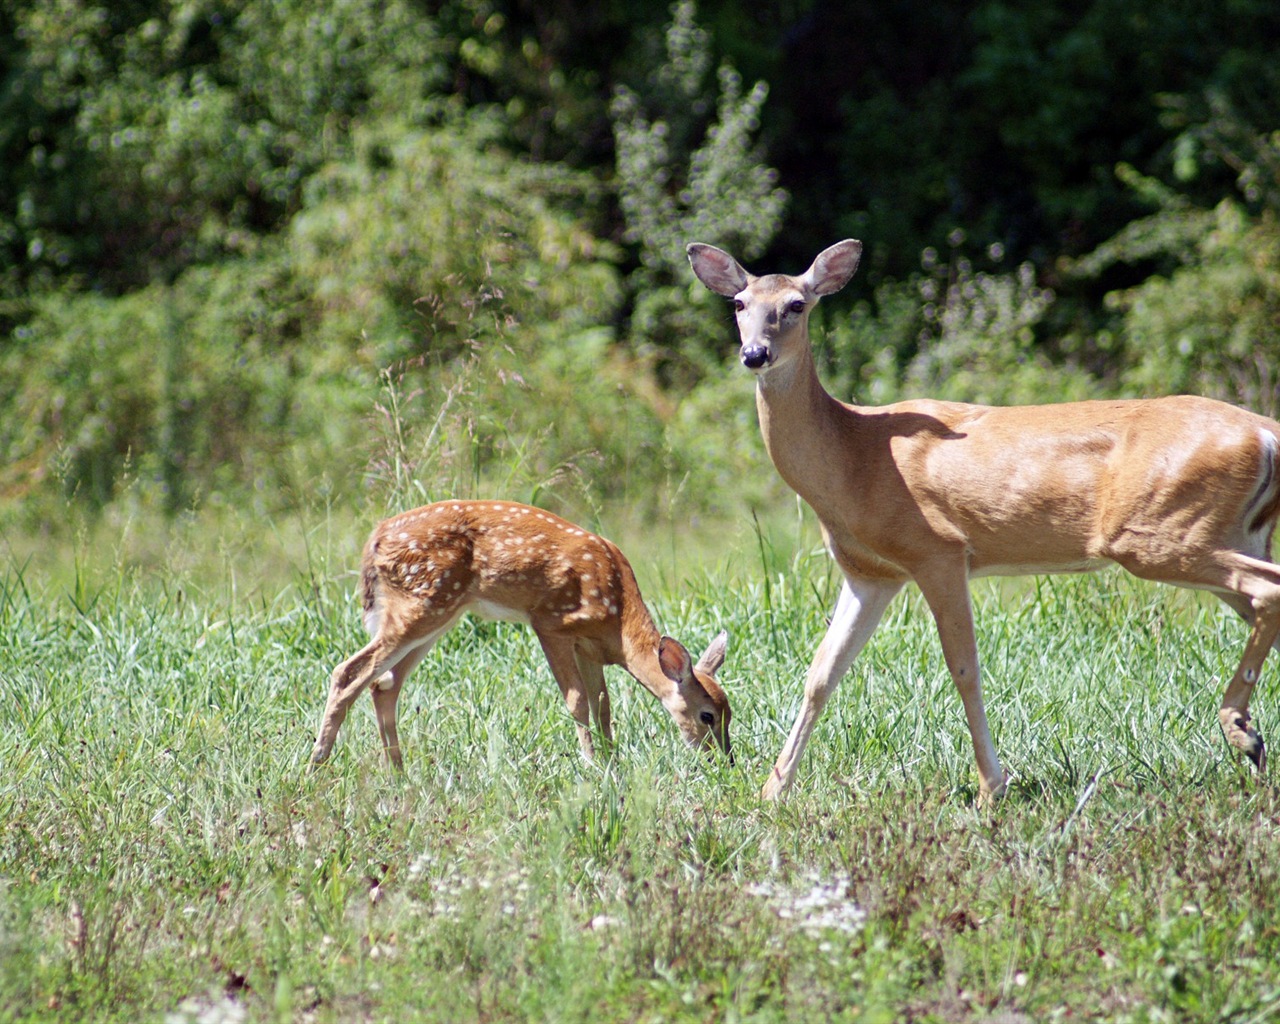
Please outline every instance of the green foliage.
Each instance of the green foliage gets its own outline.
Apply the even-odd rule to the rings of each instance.
[[[20,494],[48,480],[100,507],[113,498],[120,483],[134,473],[163,490],[164,506],[174,510],[211,491],[227,487],[252,490],[282,484],[279,461],[288,457],[290,439],[322,428],[324,413],[296,404],[302,328],[308,317],[305,299],[281,263],[261,259],[212,272],[192,269],[173,287],[154,286],[118,300],[93,295],[52,297],[38,301],[33,314],[0,353],[5,428],[0,434],[8,468],[3,485]],[[44,511],[37,501],[31,512]]]
[[[321,496],[353,513],[430,494],[511,489],[597,516],[604,500],[625,500],[637,518],[775,510],[789,501],[759,446],[746,377],[731,366],[732,320],[687,271],[682,248],[693,237],[725,245],[757,269],[794,268],[841,234],[865,239],[867,265],[847,294],[824,303],[814,323],[823,380],[841,397],[877,402],[921,394],[996,401],[1041,401],[1090,394],[1198,390],[1274,410],[1276,230],[1275,62],[1264,44],[1275,7],[1250,0],[1226,8],[1180,3],[1140,15],[1107,0],[1069,11],[1056,2],[866,11],[856,6],[610,5],[463,0],[440,3],[199,0],[14,0],[0,10],[0,486],[6,523],[51,524],[66,492],[91,510],[281,509]],[[920,270],[917,255],[952,240],[950,256]],[[995,242],[1012,262],[983,262]],[[1073,265],[1054,257],[1093,249]],[[1131,222],[1144,202],[1158,212]]]
[[[719,96],[713,122],[706,124],[711,103],[704,90],[710,58],[708,35],[694,23],[695,5],[689,0],[672,5],[672,20],[666,32],[666,59],[654,70],[644,98],[626,86],[618,86],[611,109],[616,146],[619,201],[626,223],[626,239],[639,245],[642,265],[660,280],[677,276],[685,266],[684,245],[696,238],[724,245],[747,260],[758,258],[779,228],[787,196],[776,184],[777,172],[763,164],[753,140],[768,87],[759,81],[744,98],[741,79],[732,66],[723,63],[716,74]],[[706,125],[701,146],[696,140]]]
[[[1190,392],[1220,397],[1272,415],[1280,414],[1280,255],[1280,224],[1270,211],[1256,221],[1228,199],[1214,210],[1213,225],[1196,243],[1192,264],[1165,276],[1154,276],[1138,287],[1109,295],[1113,307],[1121,312],[1126,342],[1134,365],[1126,380],[1145,393]]]
[[[617,87],[610,109],[615,142],[618,199],[625,223],[624,239],[638,246],[641,265],[629,282],[636,299],[629,332],[641,351],[681,351],[695,380],[719,363],[722,333],[709,328],[706,297],[690,302],[685,247],[693,239],[724,245],[745,259],[758,257],[779,230],[788,194],[777,186],[777,172],[766,165],[754,140],[768,87],[760,81],[743,97],[741,76],[726,62],[717,71],[718,98],[712,118],[706,80],[711,61],[709,35],[695,24],[696,5],[690,0],[673,3],[665,37],[665,59],[652,71],[643,95],[626,86]]]
[[[1116,576],[1052,580],[1033,588],[978,586],[974,603],[996,737],[1017,777],[1010,798],[989,813],[972,810],[972,751],[930,618],[917,596],[897,602],[820,722],[795,791],[783,804],[762,805],[756,792],[782,740],[834,594],[829,559],[807,552],[759,567],[738,548],[710,575],[646,589],[661,626],[694,646],[721,619],[735,624],[724,680],[735,706],[736,765],[687,751],[660,706],[622,673],[610,674],[619,749],[609,765],[583,765],[570,721],[529,629],[464,620],[427,655],[399,701],[408,777],[387,775],[367,700],[352,709],[330,764],[309,774],[304,767],[331,665],[363,643],[349,576],[325,573],[246,602],[232,579],[135,576],[88,557],[74,588],[52,587],[10,563],[0,575],[0,1012],[11,1021],[390,1020],[431,1021],[801,1019],[1053,1020],[1269,1019],[1280,1007],[1280,938],[1271,920],[1280,894],[1276,790],[1240,771],[1217,735],[1215,698],[1204,682],[1232,663],[1246,631],[1224,608]],[[1253,707],[1263,725],[1278,714],[1273,689],[1260,686]],[[636,551],[636,571],[649,578],[654,561]],[[318,543],[311,570],[334,554]],[[759,591],[772,575],[768,611]]]
[[[290,227],[295,270],[313,284],[315,297],[326,310],[326,329],[356,345],[363,336],[364,355],[376,369],[414,355],[449,361],[480,337],[494,335],[519,322],[526,330],[570,334],[609,322],[620,297],[611,262],[617,254],[587,230],[586,221],[600,195],[591,178],[560,167],[517,160],[498,144],[502,124],[491,117],[477,117],[420,130],[399,121],[379,121],[352,133],[352,157],[323,166],[308,182],[302,209]],[[542,354],[531,339],[520,342],[523,354],[534,359]]]
[[[1197,208],[1182,195],[1123,166],[1119,175],[1159,210],[1135,222],[1088,256],[1068,266],[1079,277],[1096,277],[1118,264],[1148,261],[1160,269],[1139,284],[1107,294],[1107,305],[1117,315],[1120,347],[1109,336],[1102,341],[1124,359],[1123,385],[1142,393],[1194,392],[1222,398],[1274,415],[1280,412],[1280,382],[1275,369],[1280,363],[1280,155],[1280,136],[1246,130],[1236,119],[1221,111],[1218,119],[1190,128],[1191,148],[1213,161],[1227,161],[1236,172],[1243,199],[1224,198],[1211,209]]]
[[[339,156],[351,118],[392,110],[402,117],[422,117],[430,89],[439,83],[432,23],[403,0],[352,0],[318,5],[306,0],[227,4],[217,0],[140,0],[134,3],[76,2],[49,4],[23,1],[14,5],[12,34],[21,42],[11,89],[4,101],[15,120],[0,144],[15,159],[6,167],[5,208],[0,208],[0,239],[10,250],[8,288],[84,272],[116,290],[172,278],[191,263],[252,251],[255,233],[274,230],[297,200],[301,183],[322,161]]]
[[[902,388],[906,394],[1006,405],[1089,397],[1091,383],[1086,376],[1065,365],[1054,365],[1036,344],[1035,330],[1053,301],[1053,293],[1036,285],[1034,266],[1024,263],[1013,274],[994,274],[975,270],[965,258],[958,258],[950,269],[939,266],[934,252],[925,253],[926,275],[920,283],[923,319],[918,351],[906,368]]]
[[[367,424],[382,367],[409,362],[427,403],[441,403],[463,377],[471,402],[454,405],[479,434],[471,458],[481,470],[505,454],[483,438],[495,432],[540,453],[538,474],[577,454],[615,453],[621,441],[609,441],[609,427],[624,420],[606,389],[604,404],[584,409],[575,395],[592,390],[609,358],[607,323],[619,297],[608,248],[583,229],[575,211],[590,207],[594,190],[587,179],[514,161],[492,146],[484,123],[427,130],[357,130],[351,159],[328,164],[313,176],[289,236],[234,264],[190,269],[170,287],[157,285],[116,301],[90,295],[41,299],[0,355],[9,489],[61,478],[67,488],[101,507],[130,472],[168,489],[165,503],[175,508],[242,489],[280,501],[317,474],[353,483],[373,451]]]

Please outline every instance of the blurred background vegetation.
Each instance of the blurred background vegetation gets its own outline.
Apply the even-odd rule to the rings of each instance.
[[[823,376],[838,397],[870,404],[919,394],[1002,403],[1194,391],[1280,412],[1280,7],[1270,0],[1136,5],[1125,0],[866,3],[598,0],[2,0],[0,27],[0,527],[8,538],[56,538],[112,515],[164,526],[231,515],[250,525],[325,512],[371,519],[396,506],[456,493],[534,500],[590,522],[621,506],[633,523],[718,524],[789,506],[763,451],[725,304],[694,282],[682,252],[691,239],[727,246],[753,269],[800,272],[823,246],[852,235],[866,244],[861,274],[816,316]]]

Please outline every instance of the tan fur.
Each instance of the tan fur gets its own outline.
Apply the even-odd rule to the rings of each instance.
[[[349,706],[362,691],[372,687],[379,729],[387,756],[397,768],[403,767],[396,726],[396,701],[408,673],[465,611],[528,624],[534,629],[577,726],[581,749],[588,760],[595,754],[590,725],[593,718],[607,743],[612,741],[611,715],[602,666],[621,665],[661,700],[690,744],[705,745],[713,739],[728,752],[730,711],[727,698],[713,676],[723,661],[727,636],[721,632],[695,667],[683,645],[658,633],[640,593],[631,566],[616,545],[542,509],[505,501],[443,501],[394,516],[378,525],[365,546],[361,569],[363,610],[372,642],[333,671],[327,706],[312,754],[313,764],[327,759]]]
[[[813,508],[846,582],[830,628],[810,667],[802,709],[763,792],[773,798],[792,784],[804,746],[829,695],[873,631],[890,599],[908,580],[917,583],[937,621],[945,657],[964,704],[976,755],[983,799],[1003,793],[1007,780],[991,742],[982,698],[968,589],[971,575],[1088,571],[1114,562],[1140,577],[1215,592],[1253,626],[1242,661],[1225,695],[1219,718],[1229,740],[1264,768],[1265,748],[1249,717],[1248,702],[1267,650],[1280,633],[1280,571],[1270,560],[1270,544],[1280,506],[1280,424],[1231,405],[1192,396],[1004,408],[921,400],[874,408],[843,404],[826,393],[815,372],[807,320],[820,297],[842,289],[856,269],[862,244],[848,239],[823,251],[803,276],[750,276],[730,255],[708,245],[689,245],[690,264],[704,285],[735,300],[744,363],[757,374],[757,408],[765,445],[779,473]]]

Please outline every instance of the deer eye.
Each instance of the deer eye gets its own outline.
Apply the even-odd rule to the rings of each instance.
[[[740,299],[733,299],[733,307],[736,312],[742,312],[745,308],[745,303]]]
[[[702,711],[699,716],[702,723],[710,726],[714,724],[714,716],[712,712],[708,711]]]
[[[787,307],[789,313],[794,314],[799,314],[804,312],[805,306],[805,302],[802,300],[794,300]]]

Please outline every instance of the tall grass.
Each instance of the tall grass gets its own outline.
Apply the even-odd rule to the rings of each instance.
[[[1266,1019],[1280,1011],[1280,800],[1232,757],[1215,724],[1221,687],[1244,640],[1244,628],[1216,604],[1114,575],[976,587],[975,602],[996,744],[1016,777],[1010,798],[991,812],[976,811],[972,750],[929,618],[913,593],[896,602],[817,728],[795,792],[784,804],[761,804],[756,795],[788,728],[836,590],[833,573],[802,524],[746,530],[713,569],[634,558],[660,626],[696,648],[724,624],[732,633],[723,679],[734,705],[736,765],[686,750],[662,709],[624,675],[610,675],[619,744],[612,762],[588,766],[530,631],[466,619],[423,662],[400,700],[407,778],[386,772],[367,701],[349,717],[331,763],[311,774],[304,769],[331,667],[361,644],[346,542],[315,529],[306,572],[274,593],[136,574],[88,560],[72,581],[51,583],[13,559],[0,575],[0,1020],[345,1021]],[[1272,668],[1253,706],[1264,732],[1280,718]]]

